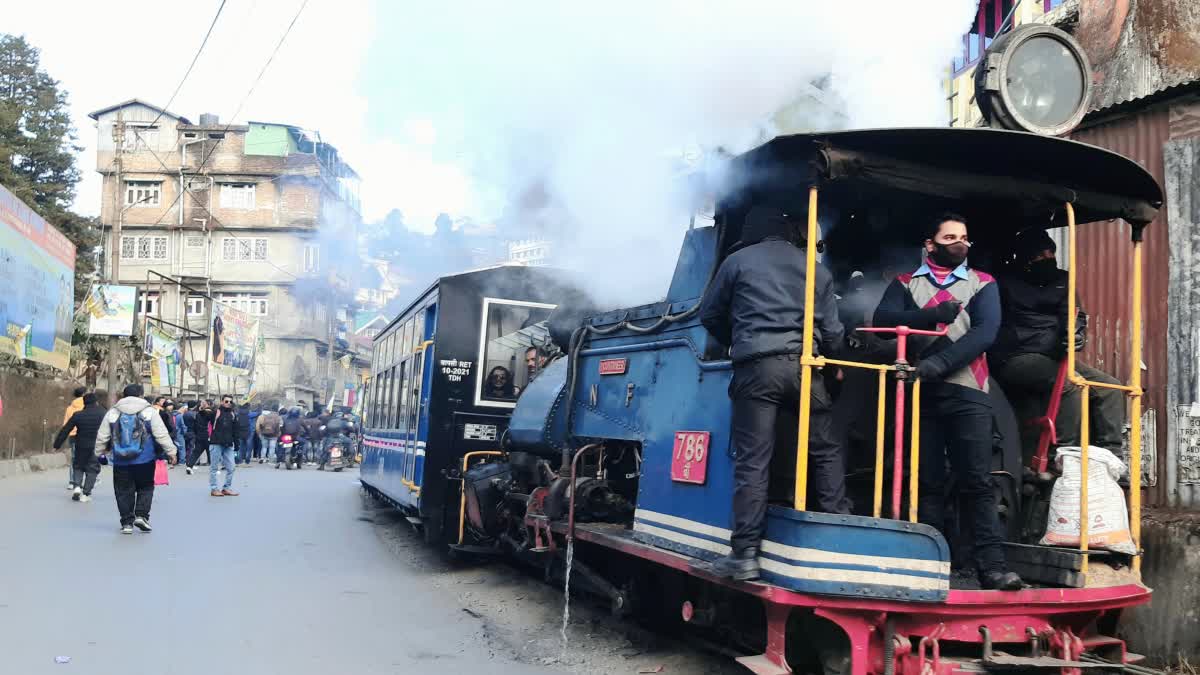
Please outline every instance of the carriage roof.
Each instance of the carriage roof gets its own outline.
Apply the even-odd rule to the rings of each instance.
[[[735,213],[749,203],[765,199],[803,213],[806,187],[819,186],[821,205],[840,210],[872,209],[917,218],[945,211],[959,212],[970,219],[973,236],[979,228],[997,235],[1033,226],[1065,225],[1065,202],[1073,203],[1079,223],[1124,218],[1138,231],[1154,218],[1163,200],[1161,187],[1143,167],[1119,154],[1080,142],[1022,132],[977,128],[911,128],[847,131],[791,135],[776,138],[733,159],[731,175],[739,177],[718,210]]]

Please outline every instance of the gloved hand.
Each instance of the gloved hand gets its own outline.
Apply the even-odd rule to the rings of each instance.
[[[945,375],[945,366],[943,360],[935,356],[921,360],[916,367],[916,374],[919,379],[925,381],[934,381],[939,380]]]
[[[925,309],[926,316],[932,321],[938,324],[948,324],[954,321],[962,309],[962,304],[957,301],[945,301],[935,306]]]

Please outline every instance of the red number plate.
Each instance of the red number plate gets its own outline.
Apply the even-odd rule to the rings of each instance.
[[[687,483],[701,484],[705,482],[709,452],[710,436],[709,432],[680,431],[675,433],[671,469],[671,481]]]
[[[623,358],[619,359],[605,359],[600,361],[599,366],[599,371],[600,375],[616,375],[625,374],[627,366],[627,360]]]

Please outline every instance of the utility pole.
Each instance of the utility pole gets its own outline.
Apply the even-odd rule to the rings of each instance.
[[[112,230],[112,239],[109,250],[111,265],[109,280],[111,284],[120,284],[121,235],[124,211],[121,196],[124,192],[122,182],[123,160],[125,133],[125,124],[123,120],[123,111],[119,109],[113,129],[115,174],[113,207],[116,217]],[[108,387],[110,397],[118,394],[118,370],[117,361],[120,350],[120,336],[110,336],[107,362],[108,374]],[[137,313],[137,299],[135,295],[135,318]]]
[[[326,384],[328,395],[325,404],[327,410],[331,409],[334,392],[334,350],[336,335],[336,302],[335,297],[341,294],[336,292],[329,294],[327,309],[328,320],[327,324],[328,330],[328,338],[326,368]]]

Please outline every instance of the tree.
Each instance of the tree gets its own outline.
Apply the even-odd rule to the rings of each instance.
[[[75,155],[81,150],[70,117],[67,95],[55,80],[40,67],[40,51],[22,37],[0,33],[0,182],[69,238],[77,247],[75,295],[78,302],[86,294],[95,268],[92,251],[99,242],[99,228],[97,219],[80,216],[70,211],[80,177]]]

